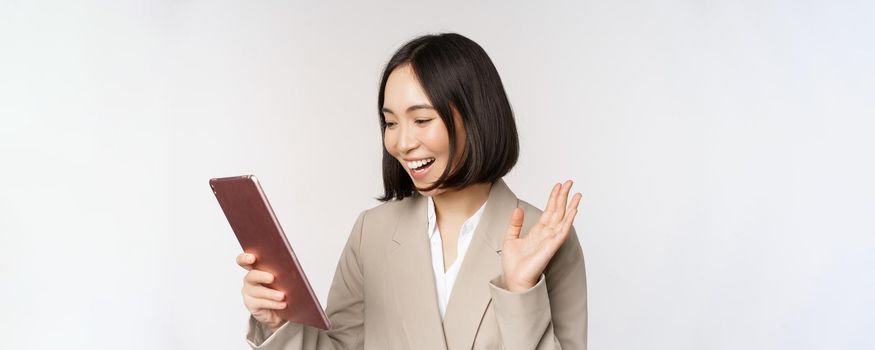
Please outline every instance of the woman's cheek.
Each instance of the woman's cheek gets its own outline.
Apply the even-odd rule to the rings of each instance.
[[[432,175],[435,179],[439,178],[446,168],[447,160],[445,159],[435,160],[435,167],[433,170]]]
[[[387,152],[391,155],[397,157],[394,151],[393,144],[394,144],[390,136],[386,135],[384,137],[384,146]]]

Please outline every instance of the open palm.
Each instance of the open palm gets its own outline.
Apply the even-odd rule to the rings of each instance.
[[[501,255],[503,275],[507,290],[514,292],[519,292],[527,290],[534,286],[545,269],[550,260],[566,239],[570,231],[581,197],[581,193],[576,193],[568,204],[568,194],[574,182],[569,180],[564,183],[554,185],[549,198],[547,206],[538,221],[523,238],[519,238],[524,220],[524,212],[522,208],[516,208],[512,214],[509,226],[504,241]]]

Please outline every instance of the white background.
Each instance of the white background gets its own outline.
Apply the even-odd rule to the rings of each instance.
[[[257,173],[323,303],[343,244],[359,211],[374,206],[381,189],[377,89],[381,68],[398,46],[419,34],[454,30],[480,43],[495,61],[516,114],[523,144],[519,164],[505,179],[518,196],[542,208],[552,183],[572,177],[584,197],[576,225],[586,256],[589,291],[590,349],[862,349],[875,347],[875,163],[875,67],[875,5],[867,1],[586,1],[535,5],[512,2],[391,2],[163,1],[45,2],[3,0],[0,5],[0,347],[6,349],[243,349],[246,314],[240,294],[243,272],[233,261],[240,249],[206,182],[212,177]]]

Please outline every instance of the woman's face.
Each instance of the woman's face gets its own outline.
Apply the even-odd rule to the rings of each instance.
[[[449,140],[447,127],[431,104],[409,64],[405,64],[398,67],[391,72],[386,84],[382,109],[386,124],[384,135],[384,145],[389,154],[398,160],[418,188],[428,187],[437,180],[446,168],[449,158]],[[454,111],[454,121],[456,125],[457,150],[456,165],[458,165],[465,143],[465,134],[459,114]],[[420,191],[421,195],[432,196],[442,193],[445,189],[437,189],[427,192]]]

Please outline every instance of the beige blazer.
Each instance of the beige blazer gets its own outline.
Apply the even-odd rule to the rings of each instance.
[[[439,311],[428,240],[426,198],[418,196],[388,202],[364,211],[358,216],[340,259],[329,294],[326,312],[332,324],[332,330],[326,331],[288,322],[272,334],[250,316],[247,339],[252,349],[413,349],[417,350],[440,349],[585,349],[587,340],[587,306],[584,257],[574,228],[566,242],[552,259],[536,286],[522,293],[512,293],[502,287],[500,254],[509,219],[515,206],[525,209],[524,236],[540,216],[541,210],[517,198],[501,179],[491,189],[483,215],[465,256],[442,322]]]

